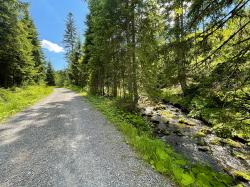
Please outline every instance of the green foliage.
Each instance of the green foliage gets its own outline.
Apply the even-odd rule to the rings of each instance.
[[[232,128],[229,127],[225,124],[218,124],[214,126],[213,129],[219,137],[225,138],[230,137],[232,137]]]
[[[67,52],[66,57],[69,58],[70,58],[71,53],[74,49],[75,45],[77,41],[77,39],[76,26],[75,26],[73,14],[70,12],[67,17],[66,23],[66,27],[63,41],[64,42],[64,46]]]
[[[204,132],[200,131],[198,132],[193,136],[199,138],[207,136],[206,135]]]
[[[237,148],[241,148],[242,147],[241,144],[235,141],[232,141],[234,140],[227,138],[229,139],[225,139],[223,142],[227,144],[232,147]]]
[[[2,121],[8,117],[18,112],[31,105],[40,99],[46,96],[52,92],[52,88],[41,85],[39,86],[29,86],[20,88],[14,87],[13,87],[9,89],[0,89],[0,121]]]
[[[49,61],[47,68],[46,77],[46,81],[49,86],[55,86],[55,73],[50,62]]]
[[[84,61],[85,57],[84,56],[82,44],[80,38],[77,37],[76,27],[72,13],[69,13],[66,22],[66,27],[63,41],[66,51],[66,59],[68,63],[68,67],[66,71],[64,72],[66,73],[64,77],[60,76],[60,74],[58,74],[57,78],[60,78],[60,84],[61,86],[63,81],[66,84],[70,84],[83,87],[86,86],[87,82],[87,66]]]
[[[209,142],[212,144],[215,145],[220,145],[221,141],[221,138],[215,138]]]
[[[129,144],[133,146],[138,153],[146,161],[154,168],[161,173],[165,175],[171,176],[176,182],[179,186],[230,186],[232,182],[232,178],[224,174],[218,173],[214,171],[209,167],[202,165],[197,164],[193,164],[188,161],[182,156],[174,152],[174,151],[170,146],[158,139],[153,136],[150,126],[143,118],[132,113],[128,113],[123,111],[117,107],[117,101],[103,97],[94,96],[87,94],[86,90],[82,90],[78,88],[74,87],[74,91],[82,91],[82,95],[86,96],[91,103],[97,108],[106,116],[108,120],[117,126],[117,128],[125,134],[126,140]]]
[[[70,84],[67,78],[67,74],[65,70],[59,70],[61,71],[56,71],[55,74],[55,85],[59,87],[69,86],[68,85]]]
[[[0,0],[0,7],[1,11],[0,16],[0,25],[1,23],[0,32],[0,39],[1,43],[0,48],[0,87],[5,87],[18,86],[28,84],[30,84],[34,82],[38,83],[44,80],[44,69],[45,69],[43,56],[42,54],[37,32],[32,20],[30,17],[28,9],[28,4],[15,0],[6,1]]]
[[[71,49],[71,57],[68,69],[68,74],[72,84],[89,87],[92,94],[111,97],[120,98],[120,105],[130,111],[134,110],[140,95],[145,95],[156,101],[163,99],[186,109],[190,111],[190,116],[202,119],[214,127],[215,132],[222,137],[232,137],[236,134],[244,134],[244,139],[250,139],[249,111],[250,107],[249,98],[250,93],[249,80],[250,65],[249,60],[249,4],[247,0],[237,1],[207,1],[195,0],[191,1],[183,0],[156,0],[145,1],[141,0],[136,1],[108,0],[88,0],[89,12],[86,23],[85,41],[83,47],[75,44],[75,32],[72,15],[69,15],[66,28],[66,38]]]
[[[182,97],[183,92],[182,91],[180,87],[176,86],[172,87],[169,87],[167,90],[166,88],[161,90],[161,99],[162,99],[169,102],[173,104],[179,104],[183,106],[184,107],[188,108],[190,102],[188,98]]]

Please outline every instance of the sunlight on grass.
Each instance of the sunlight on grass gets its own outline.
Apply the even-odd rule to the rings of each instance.
[[[53,87],[41,86],[26,86],[28,87],[21,88],[1,89],[0,90],[0,121],[2,121],[27,107],[33,104],[42,98],[48,95],[53,91]]]

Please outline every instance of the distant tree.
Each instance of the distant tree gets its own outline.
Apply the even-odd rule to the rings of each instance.
[[[49,61],[47,68],[46,75],[46,81],[49,86],[55,86],[55,73],[53,69],[52,65]]]
[[[70,56],[74,49],[75,45],[77,42],[77,36],[76,27],[74,21],[73,14],[71,13],[69,13],[66,20],[66,27],[63,41],[65,49],[66,49],[66,58],[70,58]]]
[[[78,38],[74,48],[72,52],[71,51],[70,59],[70,63],[68,69],[68,75],[70,80],[72,84],[79,86],[81,85],[80,80],[81,82],[81,60],[80,62],[82,55],[82,47],[80,39]]]
[[[67,85],[67,80],[68,82],[67,77],[67,75],[66,70],[58,70],[60,71],[56,71],[55,74],[55,82],[56,86],[62,87],[66,85]]]
[[[82,68],[80,60],[82,56],[82,45],[80,39],[80,37],[77,37],[76,27],[74,22],[73,15],[72,13],[69,13],[66,22],[66,27],[64,36],[64,40],[63,40],[66,51],[66,58],[68,63],[67,76],[69,79],[69,81],[71,84],[79,86],[83,84],[79,82],[82,80],[82,72],[81,74],[82,69],[80,68]]]

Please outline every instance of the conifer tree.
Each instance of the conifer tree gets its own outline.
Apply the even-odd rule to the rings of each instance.
[[[63,41],[65,49],[66,49],[66,58],[70,58],[70,54],[73,52],[75,45],[77,41],[77,37],[76,28],[74,21],[73,14],[71,13],[69,13],[66,20],[66,27]]]
[[[1,10],[0,15],[0,38],[1,42],[0,49],[0,86],[7,87],[15,86],[19,86],[23,84],[27,84],[35,82],[40,82],[37,80],[44,78],[44,69],[43,58],[41,54],[41,48],[39,44],[37,32],[31,18],[30,17],[28,8],[29,8],[28,4],[21,2],[17,0],[3,1],[1,0],[0,7]]]
[[[49,86],[54,86],[55,84],[55,73],[52,66],[51,62],[48,62],[46,73],[46,81]]]

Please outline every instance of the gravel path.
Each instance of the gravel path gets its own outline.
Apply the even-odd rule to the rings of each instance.
[[[54,93],[36,105],[18,114],[14,117],[4,124],[0,125],[0,186],[14,186],[12,187],[25,186],[29,187],[36,186],[55,186],[62,187],[67,186],[71,187],[76,186],[90,187],[117,186],[129,186],[133,187],[142,186],[150,186],[154,187],[161,186],[171,186],[170,182],[162,176],[155,172],[146,164],[141,160],[135,154],[124,141],[121,134],[97,111],[92,107],[81,97],[75,93],[66,89],[55,89]]]

